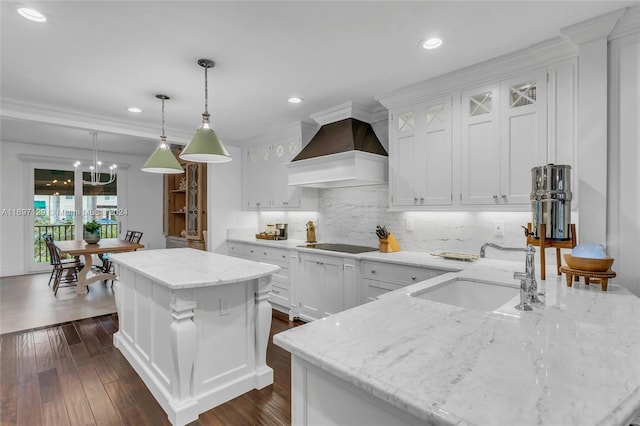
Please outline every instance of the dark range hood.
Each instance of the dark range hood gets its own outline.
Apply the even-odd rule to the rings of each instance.
[[[321,126],[317,133],[292,161],[286,164],[288,171],[288,185],[327,188],[386,184],[388,174],[388,154],[369,123],[354,117],[354,114],[359,117],[366,115],[356,108],[354,103],[351,102],[331,110],[319,122]]]
[[[348,118],[332,123],[323,125],[312,139],[292,161],[292,162],[355,150],[385,156],[389,155],[380,142],[370,124],[354,118]]]

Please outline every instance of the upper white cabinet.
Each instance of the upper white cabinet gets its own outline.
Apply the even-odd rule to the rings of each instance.
[[[377,99],[389,110],[390,170],[389,204],[391,210],[484,210],[488,209],[523,211],[530,209],[531,168],[551,163],[572,165],[573,174],[576,169],[577,65],[578,49],[570,41],[558,38],[531,47],[381,95]]]
[[[317,210],[317,190],[310,188],[304,188],[293,186],[288,186],[287,171],[285,164],[289,162],[298,154],[302,147],[312,136],[316,128],[305,123],[299,123],[288,128],[252,139],[248,144],[252,147],[246,150],[244,162],[245,168],[244,203],[245,209],[274,210],[300,209]]]
[[[464,91],[461,95],[460,120],[461,130],[461,204],[499,205],[514,204],[530,204],[531,183],[530,172],[532,167],[547,164],[547,102],[546,89],[547,83],[546,70],[542,69],[536,72],[500,82],[496,84]]]
[[[390,154],[391,160],[390,171],[391,205],[396,206],[417,206],[452,205],[452,161],[451,96],[430,102],[420,104],[392,112],[391,117],[391,135]]]

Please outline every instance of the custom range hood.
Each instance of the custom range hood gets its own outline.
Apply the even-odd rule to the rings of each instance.
[[[377,115],[365,110],[361,105],[350,102],[311,117],[322,126],[313,138],[290,163],[286,164],[288,171],[288,185],[327,188],[385,184],[388,179],[388,154],[369,123],[376,121],[384,121],[384,128],[386,129],[387,110],[379,111]],[[383,120],[375,120],[376,116]]]

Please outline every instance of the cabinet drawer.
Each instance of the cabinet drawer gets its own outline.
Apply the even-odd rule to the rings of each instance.
[[[277,282],[272,282],[272,289],[269,296],[269,300],[274,303],[284,306],[289,306],[289,289],[279,286]]]
[[[363,261],[363,277],[369,279],[388,282],[403,285],[408,285],[429,279],[435,277],[445,272],[430,268],[425,268],[387,263],[382,263],[367,261]]]
[[[258,251],[256,247],[252,245],[243,243],[231,242],[227,243],[228,250],[228,254],[231,256],[238,257],[246,259],[254,260],[258,258]]]
[[[369,279],[364,279],[363,281],[365,285],[365,298],[364,302],[376,300],[380,295],[387,293],[391,291],[397,290],[404,287],[403,285],[380,281]]]
[[[265,262],[275,264],[282,267],[289,267],[289,253],[287,250],[267,247],[256,247],[259,254],[260,260]]]

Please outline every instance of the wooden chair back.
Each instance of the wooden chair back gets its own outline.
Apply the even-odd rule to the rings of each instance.
[[[143,233],[144,232],[127,230],[125,238],[127,241],[135,243],[139,243],[143,235]]]

